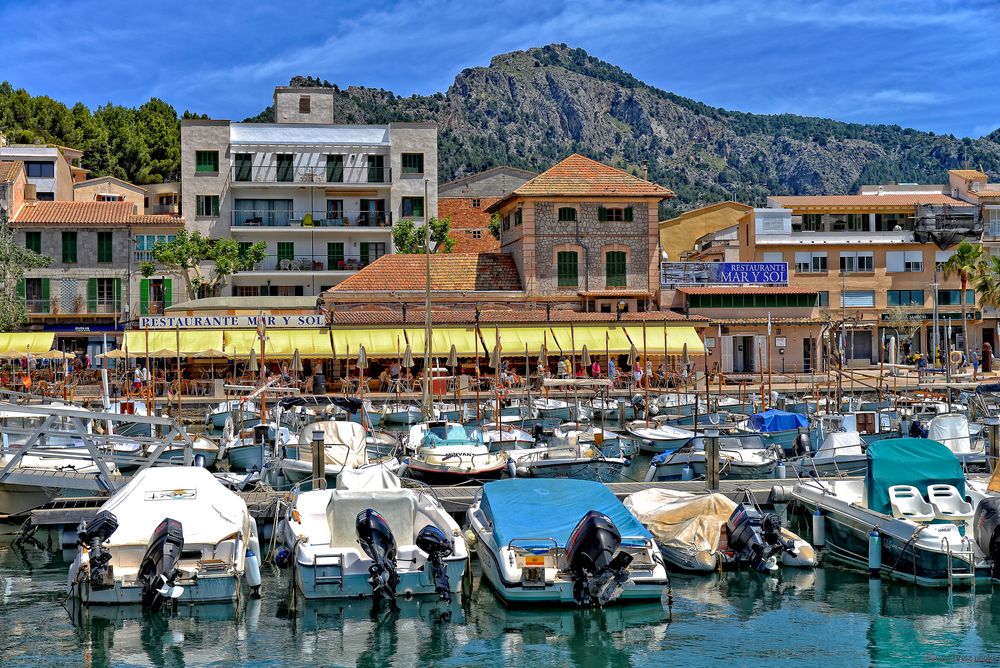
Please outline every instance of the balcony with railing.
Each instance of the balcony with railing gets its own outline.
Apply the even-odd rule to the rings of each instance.
[[[995,241],[1000,239],[1000,221],[990,220],[985,223],[983,227],[983,239]]]
[[[230,178],[233,185],[274,184],[313,184],[327,186],[350,185],[355,186],[360,184],[375,185],[392,183],[392,170],[388,167],[366,165],[349,167],[329,165],[311,166],[306,167],[290,165],[253,166],[236,164],[231,169]]]
[[[372,252],[365,254],[341,254],[333,253],[321,255],[317,254],[310,255],[306,254],[284,255],[267,255],[262,262],[256,263],[251,271],[258,272],[302,272],[357,271],[369,265],[384,254],[380,252]]]
[[[179,215],[179,203],[174,203],[152,204],[149,208],[151,214],[156,215]]]
[[[122,306],[122,301],[117,299],[89,299],[79,296],[71,299],[59,299],[55,298],[45,299],[25,299],[26,312],[31,316],[112,316],[121,312]]]
[[[393,214],[380,210],[319,211],[264,210],[234,210],[232,214],[232,226],[241,228],[294,227],[314,228],[351,227],[391,227]]]

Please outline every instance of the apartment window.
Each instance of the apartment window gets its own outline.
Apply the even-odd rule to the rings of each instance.
[[[424,202],[423,197],[401,197],[402,215],[404,217],[424,218]]]
[[[95,201],[102,202],[119,202],[124,201],[124,195],[111,193],[100,193],[95,196]]]
[[[50,278],[23,278],[18,283],[18,295],[24,300],[26,309],[28,313],[42,314],[48,313],[50,309]]]
[[[912,229],[912,224],[908,216],[901,214],[875,214],[875,225],[876,231],[890,231],[907,229],[908,227]]]
[[[606,253],[606,287],[626,287],[626,253],[623,251],[610,251]]]
[[[955,290],[938,290],[938,304],[941,306],[960,306],[960,296],[961,290],[953,289]],[[975,290],[966,290],[966,305],[975,305]]]
[[[562,251],[557,253],[557,265],[558,287],[576,287],[578,284],[578,253],[574,251]]]
[[[470,233],[472,238],[475,239],[481,239],[482,237],[482,230],[472,230]]]
[[[54,177],[54,168],[55,166],[53,162],[25,161],[24,166],[27,178],[50,178]]]
[[[239,246],[239,256],[246,256],[249,252],[252,246],[253,246],[253,242],[247,242],[242,241],[238,242]]]
[[[147,209],[150,207],[150,201],[148,196],[144,196],[144,208]]]
[[[818,232],[823,230],[823,225],[822,214],[803,214],[801,217],[801,221],[802,230],[805,231]]]
[[[259,296],[259,290],[258,286],[233,286],[233,296],[255,297]]]
[[[633,212],[632,207],[623,207],[625,208],[615,207],[612,208],[598,207],[598,220],[604,222],[632,222],[633,218]]]
[[[327,247],[327,270],[334,270],[343,269],[345,264],[344,246],[344,242],[328,242]]]
[[[55,192],[36,192],[36,199],[39,201],[55,201]]]
[[[840,252],[840,271],[846,273],[869,273],[874,272],[874,260],[872,252]]]
[[[513,220],[514,226],[520,226],[523,222],[522,208],[517,208],[514,213]]]
[[[472,199],[471,206],[474,208],[480,208],[481,206],[481,200],[479,199]]]
[[[869,231],[869,218],[868,214],[847,214],[846,227],[848,231]]]
[[[402,153],[402,174],[424,174],[424,155],[421,153]]]
[[[938,270],[941,270],[943,266],[951,257],[955,252],[954,248],[953,250],[937,251],[935,253],[935,265]]]
[[[386,253],[386,244],[383,242],[362,242],[359,244],[360,256],[360,262],[362,267],[366,266]]]
[[[918,306],[923,307],[924,303],[924,290],[887,290],[887,306]]]
[[[219,151],[212,151],[205,150],[201,151],[196,151],[196,173],[217,173],[219,170]]]
[[[339,199],[335,200],[327,200],[327,219],[334,221],[342,221],[344,217],[344,211],[343,200]]]
[[[817,291],[817,296],[816,307],[829,307],[829,291]]]
[[[240,182],[247,182],[252,181],[252,169],[253,155],[249,153],[239,153],[234,155],[234,180]]]
[[[796,272],[801,273],[823,273],[828,271],[827,256],[827,252],[795,252],[795,258]]]
[[[99,231],[97,234],[97,263],[109,263],[113,261],[113,233],[109,231]]]
[[[299,98],[299,114],[311,114],[311,100],[309,95],[301,95]]]
[[[503,231],[507,231],[511,228],[510,214],[505,214],[502,218],[501,222]]]
[[[200,217],[213,217],[219,215],[219,195],[196,195],[196,215]]]
[[[339,183],[344,181],[344,155],[333,154],[326,156],[326,182]]]
[[[36,253],[41,253],[41,232],[37,231],[29,231],[25,233],[25,248]]]
[[[875,294],[873,290],[863,290],[859,291],[843,291],[841,294],[841,306],[847,308],[853,308],[874,307],[875,303]]]
[[[809,294],[790,295],[772,294],[716,294],[714,295],[688,295],[688,306],[692,308],[721,308],[736,309],[759,308],[806,308],[814,305],[815,298]]]
[[[89,278],[87,284],[87,291],[88,311],[92,313],[114,313],[118,309],[121,293],[121,279],[115,278]]]
[[[65,231],[62,234],[62,263],[77,263],[77,233]]]
[[[277,182],[292,182],[294,179],[294,171],[293,167],[294,161],[294,154],[276,154],[277,171],[276,178]]]
[[[576,217],[576,208],[572,207],[560,207],[558,210],[558,222],[575,222],[577,218]]]
[[[360,213],[358,219],[358,224],[363,226],[380,225],[386,224],[387,220],[385,212],[385,199],[380,199],[376,200],[370,199],[361,199],[359,202]]]
[[[923,251],[890,251],[886,253],[886,264],[887,272],[892,273],[919,272],[923,271]]]
[[[780,263],[784,262],[784,256],[782,252],[765,252],[762,256],[762,261],[765,263]]]
[[[380,155],[369,155],[367,159],[368,161],[368,183],[381,183],[385,182],[384,156]]]
[[[277,260],[280,262],[284,260],[293,260],[295,256],[294,246],[294,242],[277,242]]]
[[[757,214],[757,220],[762,234],[780,234],[785,232],[785,223],[786,219],[784,215],[779,215]]]

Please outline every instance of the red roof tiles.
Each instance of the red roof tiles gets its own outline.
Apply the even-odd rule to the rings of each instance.
[[[973,205],[941,193],[926,193],[924,194],[899,194],[825,195],[789,196],[776,196],[770,198],[782,207],[791,209],[834,207],[841,208],[854,207],[861,208],[887,206],[896,207],[906,206],[913,207],[920,205],[946,205],[968,207]]]
[[[431,255],[431,289],[437,291],[515,291],[522,291],[519,273],[511,255],[502,253],[484,253],[480,254],[452,253]],[[385,292],[422,290],[426,288],[425,255],[389,254],[382,257],[331,289],[330,292]]]
[[[63,201],[32,201],[26,203],[14,217],[13,222],[18,225],[29,224],[70,225],[168,225],[176,227],[183,225],[183,221],[176,217],[164,215],[136,215],[135,205],[129,202]]]
[[[0,183],[7,183],[13,181],[21,167],[22,162],[16,161],[0,161]]]
[[[566,309],[553,309],[548,313],[543,309],[533,307],[524,309],[483,309],[480,313],[480,324],[513,323],[548,323],[557,324],[572,322],[609,322],[619,320],[614,313],[583,312]],[[423,324],[425,316],[423,309],[411,305],[406,314],[406,323],[402,322],[402,310],[362,308],[350,310],[337,310],[334,315],[335,322],[340,325],[364,325]],[[708,321],[704,316],[692,316],[687,318],[683,315],[672,311],[651,311],[639,313],[622,313],[620,320],[624,322],[661,322]],[[432,322],[436,324],[458,324],[473,325],[475,321],[475,311],[470,309],[434,309],[432,313]]]
[[[799,288],[788,286],[753,286],[749,287],[733,286],[693,286],[687,287],[683,286],[676,289],[684,294],[701,295],[732,294],[816,294],[818,290],[812,289]]]

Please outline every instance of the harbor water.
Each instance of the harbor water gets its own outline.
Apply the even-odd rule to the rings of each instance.
[[[477,574],[470,595],[449,605],[432,600],[400,600],[395,609],[373,609],[370,600],[301,602],[292,609],[286,573],[266,566],[263,600],[234,604],[181,607],[172,614],[144,615],[138,608],[112,607],[75,610],[63,598],[69,560],[36,547],[13,547],[8,536],[0,544],[0,666],[478,666],[739,666],[800,665],[853,666],[979,665],[1000,662],[1000,602],[988,587],[950,592],[870,579],[863,573],[829,566],[810,571],[785,569],[775,578],[743,572],[698,576],[672,575],[672,604],[665,594],[662,603],[591,610],[504,607]]]

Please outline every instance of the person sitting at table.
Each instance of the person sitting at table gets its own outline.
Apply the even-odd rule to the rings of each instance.
[[[390,371],[384,367],[381,373],[380,373],[378,378],[379,382],[379,391],[387,391],[391,388],[391,384],[392,380]]]
[[[591,378],[599,378],[601,373],[601,367],[599,361],[595,360],[591,366]]]
[[[403,384],[406,389],[412,388],[414,379],[411,369],[407,369],[405,374],[402,377]]]
[[[394,361],[391,365],[389,369],[389,373],[390,379],[394,381],[398,381],[401,371],[401,366],[398,361]]]

